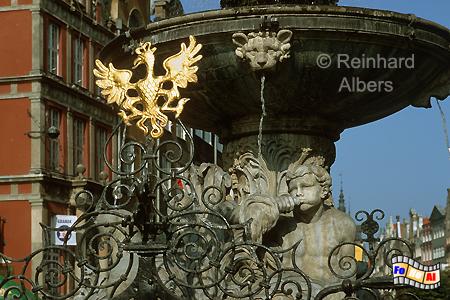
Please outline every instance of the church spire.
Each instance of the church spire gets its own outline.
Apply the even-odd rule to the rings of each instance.
[[[339,174],[340,178],[340,187],[339,202],[338,209],[345,213],[346,212],[345,201],[343,190],[343,183],[342,174]]]

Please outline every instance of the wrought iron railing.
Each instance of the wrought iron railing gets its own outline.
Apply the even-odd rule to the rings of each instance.
[[[146,295],[147,299],[254,299],[323,299],[327,296],[341,292],[338,297],[348,299],[381,299],[389,291],[402,289],[393,284],[392,275],[378,274],[377,266],[391,267],[391,256],[403,254],[412,257],[412,250],[406,239],[390,238],[378,241],[375,235],[379,228],[377,221],[384,217],[384,213],[378,209],[370,213],[361,211],[356,214],[356,220],[361,222],[361,232],[367,236],[359,243],[342,243],[336,246],[328,257],[328,268],[336,279],[333,284],[324,287],[314,283],[296,262],[295,255],[291,255],[290,267],[283,259],[288,252],[295,253],[300,246],[308,241],[301,240],[289,249],[280,249],[253,242],[249,237],[249,224],[231,224],[223,214],[223,206],[226,201],[223,187],[219,185],[205,186],[200,192],[187,174],[195,171],[192,161],[194,150],[192,137],[181,122],[177,121],[185,132],[186,141],[166,137],[159,141],[149,138],[140,142],[121,139],[118,167],[106,161],[108,167],[115,176],[106,186],[98,199],[88,190],[81,191],[75,196],[78,209],[82,211],[74,225],[67,229],[65,243],[71,234],[77,235],[77,246],[52,245],[51,236],[62,228],[52,228],[42,224],[45,246],[22,259],[14,259],[0,255],[6,265],[22,263],[21,271],[14,273],[11,267],[0,283],[5,298],[12,295],[26,297],[26,289],[45,299],[111,299],[130,299],[139,295]],[[359,248],[363,254],[363,261],[357,261],[354,255],[340,257],[335,254],[345,247],[352,249]],[[126,125],[118,125],[109,138],[108,144],[115,133],[125,137]],[[40,262],[31,279],[27,275],[34,259]],[[145,279],[144,286],[137,281]]]

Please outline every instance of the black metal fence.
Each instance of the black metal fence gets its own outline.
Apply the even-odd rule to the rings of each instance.
[[[40,297],[47,299],[128,299],[282,299],[323,299],[331,294],[347,299],[384,299],[390,297],[418,299],[414,295],[401,293],[403,287],[394,285],[392,276],[379,271],[379,267],[391,268],[391,257],[400,254],[413,257],[413,251],[407,240],[390,238],[379,241],[376,237],[379,227],[378,222],[385,216],[381,210],[356,212],[356,217],[364,237],[359,243],[341,243],[335,247],[328,257],[328,268],[336,279],[335,284],[323,287],[314,283],[296,262],[294,254],[289,266],[281,260],[288,251],[295,253],[300,245],[309,241],[300,241],[289,249],[278,249],[250,241],[247,224],[231,224],[220,212],[219,206],[226,201],[222,186],[208,185],[200,192],[186,174],[191,170],[194,146],[190,132],[180,123],[186,135],[186,141],[176,139],[135,141],[123,142],[120,148],[118,167],[105,160],[107,165],[114,174],[113,180],[106,185],[98,199],[87,189],[76,194],[77,208],[83,211],[73,226],[65,229],[65,243],[71,234],[77,234],[77,246],[52,246],[51,236],[63,229],[50,227],[41,224],[44,234],[45,247],[21,259],[8,258],[0,254],[0,261],[7,265],[22,263],[22,271],[15,275],[9,267],[0,284],[5,299],[13,295],[29,297],[25,292],[27,288]],[[25,277],[32,261],[40,261],[33,278]],[[359,252],[362,256],[350,255],[339,257],[335,254],[345,247],[352,249],[353,253]],[[118,134],[125,137],[123,125],[119,125],[111,135]]]

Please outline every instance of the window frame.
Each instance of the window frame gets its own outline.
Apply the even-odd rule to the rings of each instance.
[[[73,175],[78,175],[76,170],[78,164],[83,164],[86,169],[88,164],[87,157],[87,146],[88,138],[87,140],[88,127],[88,123],[86,119],[82,117],[78,116],[74,116],[73,119],[72,130],[73,151],[72,153]],[[80,123],[82,127],[81,130],[81,136],[78,128],[77,128]]]
[[[86,38],[79,33],[74,31],[74,36],[72,40],[72,82],[75,84],[84,88],[87,88],[88,76],[87,71],[89,67],[87,66],[88,60],[88,47]]]
[[[96,124],[94,131],[95,131],[94,139],[95,141],[95,147],[94,152],[95,150],[94,171],[94,177],[96,180],[100,180],[100,173],[103,171],[109,173],[106,169],[107,165],[104,159],[104,151],[106,146],[106,158],[108,159],[110,156],[110,149],[107,145],[108,137],[110,131],[109,131],[108,127],[101,124]]]
[[[61,150],[61,140],[60,142],[61,134],[57,139],[52,139],[46,135],[47,141],[47,164],[47,168],[51,170],[51,171],[62,172],[60,164],[62,156]],[[62,133],[62,129],[61,131],[63,119],[62,113],[63,115],[62,109],[55,106],[48,106],[46,111],[47,127],[55,126]]]
[[[48,22],[47,29],[47,43],[46,47],[47,55],[47,64],[46,62],[47,71],[55,75],[60,76],[62,72],[61,67],[61,46],[62,48],[61,39],[61,28],[59,24],[51,20]]]
[[[96,81],[99,79],[94,76],[91,75],[93,74],[88,73],[89,77],[90,75],[89,80],[90,80],[92,85],[92,89],[91,91],[94,95],[98,97],[98,99],[102,101],[102,102],[106,102],[101,92],[103,91],[101,89],[98,85],[97,87]],[[91,42],[92,47],[91,48],[93,52],[93,62],[95,62],[95,60],[99,58],[99,54],[102,48],[101,46],[94,42]]]

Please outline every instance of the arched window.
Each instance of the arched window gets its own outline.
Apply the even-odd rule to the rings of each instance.
[[[128,27],[130,28],[134,28],[143,26],[144,24],[142,15],[139,10],[135,9],[133,9],[130,14],[128,21]]]

